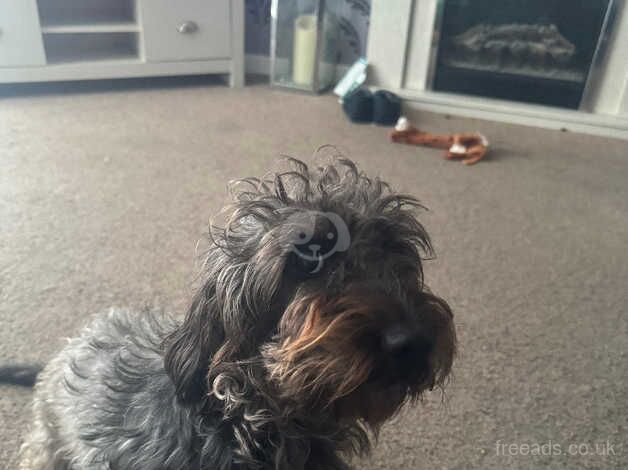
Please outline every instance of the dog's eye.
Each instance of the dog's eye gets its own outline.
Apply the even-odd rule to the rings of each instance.
[[[326,234],[326,238],[329,240],[333,240],[335,236],[333,232],[329,232]]]

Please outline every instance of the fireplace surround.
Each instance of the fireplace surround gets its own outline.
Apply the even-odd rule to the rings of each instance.
[[[446,0],[373,0],[368,50],[370,84],[393,90],[422,109],[545,127],[572,130],[628,138],[628,10],[624,0]]]

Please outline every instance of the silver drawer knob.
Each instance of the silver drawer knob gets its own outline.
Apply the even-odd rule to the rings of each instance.
[[[184,34],[190,34],[196,32],[198,29],[198,24],[193,21],[186,21],[179,25],[177,29],[179,33]]]

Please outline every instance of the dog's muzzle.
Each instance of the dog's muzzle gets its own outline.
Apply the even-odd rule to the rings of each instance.
[[[281,320],[278,337],[266,350],[268,368],[283,394],[311,407],[318,399],[328,406],[341,398],[345,403],[354,394],[359,393],[361,401],[369,401],[368,396],[384,396],[388,394],[396,397],[390,405],[393,412],[406,398],[415,396],[441,382],[449,372],[455,350],[455,336],[451,312],[445,302],[430,294],[417,292],[410,308],[386,293],[364,286],[352,286],[338,295],[310,294],[299,296],[289,304]]]

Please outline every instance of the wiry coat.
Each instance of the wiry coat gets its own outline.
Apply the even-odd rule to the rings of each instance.
[[[408,400],[417,399],[426,389],[442,384],[449,372],[455,351],[455,333],[448,304],[424,289],[420,253],[430,250],[429,238],[411,210],[418,205],[413,198],[392,193],[384,182],[364,176],[350,161],[344,160],[313,170],[294,160],[295,169],[266,180],[246,179],[235,193],[224,228],[212,228],[204,282],[182,322],[160,313],[113,310],[95,321],[47,365],[36,387],[33,429],[22,450],[22,469],[40,470],[127,469],[135,470],[346,469],[345,456],[369,450],[368,429],[375,431]],[[294,255],[295,232],[302,230],[306,213],[332,214],[347,225],[352,243],[322,262]],[[399,327],[411,332],[401,350],[381,347],[381,331],[394,331],[397,344]]]

